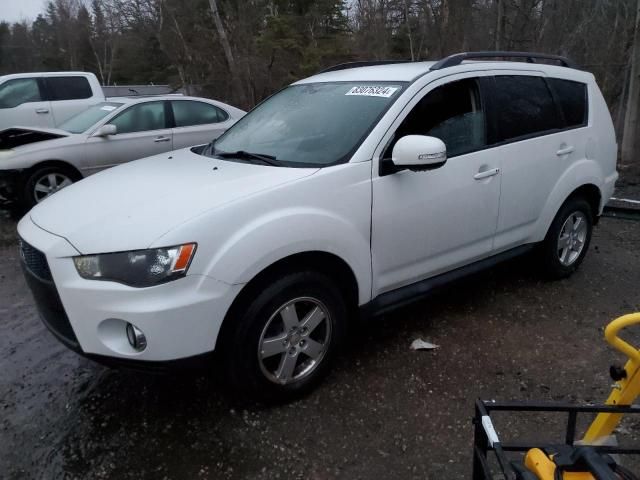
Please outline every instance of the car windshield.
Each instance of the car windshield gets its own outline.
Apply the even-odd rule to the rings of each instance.
[[[109,102],[104,102],[93,106],[92,106],[67,120],[58,127],[59,128],[70,133],[83,133],[94,125],[103,118],[111,113],[123,105],[123,103]]]
[[[384,113],[400,94],[405,83],[334,82],[296,85],[288,87],[266,100],[241,119],[215,142],[212,149],[205,150],[211,155],[234,159],[234,152],[239,152],[238,159],[252,160],[252,153],[271,158],[279,165],[301,167],[321,167],[346,162],[351,156]]]

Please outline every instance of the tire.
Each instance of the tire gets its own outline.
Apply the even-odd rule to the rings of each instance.
[[[583,260],[588,250],[592,234],[594,213],[588,201],[582,197],[574,197],[568,199],[559,210],[551,225],[541,246],[540,253],[541,266],[546,277],[552,279],[560,279],[568,277],[575,272]]]
[[[24,207],[29,209],[50,195],[71,184],[78,180],[78,176],[71,169],[55,166],[51,166],[37,169],[28,176],[22,194],[21,202]],[[51,188],[50,192],[46,192],[41,190],[47,187]],[[37,186],[41,191],[37,191]]]
[[[253,291],[257,293],[244,308],[240,308],[237,315],[232,315],[224,321],[229,323],[221,339],[223,367],[231,387],[246,399],[269,403],[279,403],[293,400],[311,391],[329,372],[331,363],[345,338],[347,317],[347,309],[344,299],[330,278],[318,272],[306,271],[287,274],[265,285],[263,289]]]

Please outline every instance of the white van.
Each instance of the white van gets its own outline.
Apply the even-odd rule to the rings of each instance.
[[[0,76],[0,131],[15,126],[28,126],[50,128],[58,126],[76,114],[97,103],[106,100],[103,91],[95,75],[91,73],[81,72],[44,72],[42,73],[23,73]]]
[[[66,345],[81,354],[108,363],[159,368],[169,361],[202,359],[215,350],[232,384],[257,399],[287,399],[311,389],[322,378],[358,311],[372,316],[419,298],[433,288],[533,249],[550,277],[568,277],[587,254],[592,229],[615,185],[617,147],[609,111],[592,74],[574,68],[567,59],[534,54],[484,52],[454,55],[438,62],[342,65],[289,86],[263,102],[205,149],[186,149],[133,162],[96,175],[57,193],[36,206],[18,225],[24,270],[44,323]],[[528,59],[528,63],[498,61],[506,56]]]

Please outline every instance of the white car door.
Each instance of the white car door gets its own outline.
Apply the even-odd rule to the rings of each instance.
[[[227,112],[216,106],[208,103],[192,100],[185,100],[177,99],[170,101],[172,108],[175,124],[173,131],[173,135],[174,149],[178,149],[208,143],[220,136],[224,131],[232,125],[234,121]]]
[[[54,126],[54,122],[49,101],[45,100],[46,96],[43,93],[42,84],[38,78],[34,77],[28,78],[18,78],[10,79],[0,85],[0,131],[17,125],[47,128]]]
[[[487,126],[482,85],[485,80],[460,76],[434,82],[413,99],[400,117],[392,128],[393,135],[383,153],[379,163],[374,161],[373,179],[372,244],[373,296],[393,290],[462,266],[490,255],[497,223],[500,192],[500,172],[494,153],[487,148]],[[425,172],[393,171],[390,159],[393,146],[396,140],[411,133],[437,137],[443,140],[448,149],[448,159],[443,167]]]
[[[108,123],[116,126],[117,134],[102,137],[90,136],[87,140],[84,167],[86,174],[91,174],[103,169],[123,163],[173,150],[172,129],[167,127],[167,101],[152,101],[134,104],[112,119]]]
[[[501,159],[502,185],[500,212],[495,242],[495,249],[502,250],[538,240],[547,233],[537,231],[538,221],[558,180],[572,163],[584,159],[586,154],[586,136],[577,129],[587,126],[586,85],[573,82],[557,81],[532,72],[526,75],[496,75],[493,79],[493,91],[491,98],[495,105],[492,110],[497,112],[494,122],[497,127],[497,141],[499,145],[495,149],[496,155]],[[571,96],[577,97],[564,110],[556,103],[550,87],[555,84],[557,88],[556,98],[560,101],[570,101]]]

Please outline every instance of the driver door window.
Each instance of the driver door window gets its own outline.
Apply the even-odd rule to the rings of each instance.
[[[441,139],[447,147],[447,154],[449,158],[479,150],[487,146],[486,124],[477,79],[465,79],[438,87],[426,95],[413,109],[399,127],[390,145],[386,150],[383,158],[391,158],[392,149],[398,139],[408,135],[422,135],[431,136]]]
[[[42,94],[39,82],[37,78],[34,77],[30,78],[19,78],[8,80],[0,85],[0,130],[11,127],[15,125],[27,126],[50,127],[54,126],[53,116],[51,112],[50,103]]]
[[[166,126],[165,106],[169,102],[159,101],[134,104],[107,123],[116,125],[116,134],[103,137],[90,137],[87,143],[86,157],[90,160],[85,167],[85,172],[90,173],[122,163],[167,152],[173,150],[173,133],[171,128]]]
[[[164,102],[152,102],[135,105],[129,108],[110,122],[117,127],[117,133],[122,134],[163,129],[166,128],[165,109]]]

